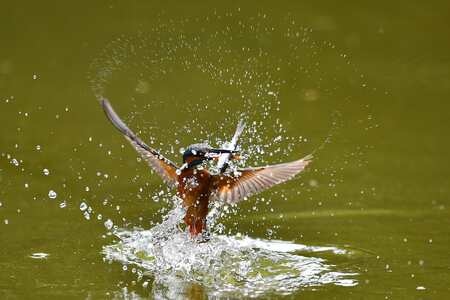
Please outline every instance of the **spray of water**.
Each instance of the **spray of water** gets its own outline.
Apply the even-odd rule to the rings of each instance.
[[[105,260],[121,262],[127,268],[139,267],[138,280],[145,286],[152,282],[154,296],[173,299],[173,295],[182,296],[187,285],[197,283],[201,284],[209,295],[227,297],[247,296],[252,297],[272,294],[290,294],[302,288],[331,284],[343,286],[353,286],[357,284],[356,273],[339,271],[325,260],[312,254],[325,252],[344,257],[350,255],[346,250],[333,247],[308,246],[285,241],[254,239],[243,235],[229,236],[212,233],[208,243],[199,243],[179,227],[180,220],[184,215],[184,210],[178,201],[176,206],[166,215],[164,221],[149,230],[136,230],[116,229],[113,234],[118,238],[118,242],[104,247]]]
[[[295,152],[298,159],[299,144],[306,153],[315,152],[316,159],[344,124],[341,111],[346,111],[349,99],[342,95],[349,87],[347,80],[336,80],[336,69],[330,74],[320,67],[329,59],[329,52],[336,56],[335,46],[329,42],[317,42],[311,38],[311,30],[300,26],[291,18],[286,18],[278,28],[263,13],[250,18],[242,18],[237,11],[221,16],[217,15],[201,18],[164,22],[146,32],[121,36],[111,42],[98,57],[93,60],[88,76],[96,98],[106,97],[128,101],[133,112],[127,118],[150,144],[169,157],[184,150],[181,146],[194,142],[185,138],[195,134],[197,141],[216,145],[226,145],[234,127],[241,118],[247,125],[241,139],[242,159],[234,167],[280,162]],[[213,204],[207,219],[212,236],[207,244],[192,240],[179,225],[185,210],[167,189],[154,191],[151,197],[155,202],[165,201],[167,205],[158,212],[164,215],[162,222],[148,230],[130,230],[116,226],[108,226],[119,241],[103,248],[105,259],[139,267],[138,277],[144,286],[152,281],[155,298],[168,298],[181,294],[186,284],[199,283],[207,289],[209,295],[242,296],[258,296],[273,293],[290,294],[304,287],[331,284],[347,286],[357,285],[354,272],[340,270],[317,254],[326,253],[338,256],[350,257],[348,251],[334,247],[316,247],[275,240],[260,240],[241,235],[224,235],[224,225],[219,221],[235,212],[235,208]],[[312,142],[304,136],[292,136],[279,115],[282,105],[282,99],[295,104],[295,121],[305,127],[305,136],[315,130],[308,127],[307,105],[319,101],[324,104],[318,117],[323,119],[323,123],[314,135],[321,136]],[[176,89],[167,94],[166,82],[189,80],[192,76],[202,81],[200,90],[188,89],[178,96]],[[332,164],[321,174],[329,177],[331,192],[339,181],[342,157],[353,155],[350,149],[347,154],[338,153],[336,165]],[[173,120],[147,119],[155,111],[168,110],[180,113]],[[339,72],[352,67],[346,55],[339,55]],[[164,133],[164,139],[154,137],[156,123],[160,128],[169,127],[174,129]],[[259,203],[268,208],[271,200],[262,198]],[[221,117],[213,120],[207,117],[212,111]],[[120,81],[124,88],[116,91],[115,84]],[[310,187],[317,187],[317,181],[311,178]],[[334,82],[331,88],[323,82]],[[173,79],[174,74],[186,77]],[[340,105],[332,104],[336,97]],[[220,171],[211,165],[212,172]]]

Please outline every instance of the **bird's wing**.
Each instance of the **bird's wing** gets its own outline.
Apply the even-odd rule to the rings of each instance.
[[[124,122],[120,118],[113,109],[108,100],[102,98],[102,106],[107,117],[111,122],[125,137],[142,157],[162,178],[164,182],[171,186],[176,186],[177,182],[177,173],[176,175],[177,166],[154,149],[146,144],[130,130]]]
[[[237,171],[235,176],[226,174],[214,175],[213,179],[214,189],[212,196],[214,200],[218,200],[232,204],[239,202],[250,196],[265,190],[273,186],[284,182],[291,179],[303,170],[311,162],[312,156],[309,155],[299,160],[263,167],[242,169]]]

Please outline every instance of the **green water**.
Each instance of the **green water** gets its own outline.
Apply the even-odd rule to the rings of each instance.
[[[124,271],[121,264],[104,262],[102,248],[113,241],[103,223],[108,218],[120,227],[148,229],[162,218],[158,210],[169,205],[152,199],[161,188],[161,180],[153,175],[105,119],[95,95],[105,94],[132,127],[139,130],[144,140],[154,137],[154,145],[178,163],[179,148],[202,139],[229,138],[241,113],[248,121],[263,122],[256,134],[244,133],[243,149],[250,149],[252,144],[268,144],[273,154],[249,158],[248,164],[272,163],[297,158],[318,149],[312,167],[300,178],[260,195],[271,200],[270,205],[251,199],[223,221],[230,235],[240,232],[255,238],[273,238],[302,244],[350,249],[351,256],[318,255],[342,271],[357,273],[357,286],[345,287],[332,285],[306,286],[289,295],[273,293],[269,297],[304,298],[445,299],[450,296],[450,236],[448,146],[450,79],[450,6],[444,1],[375,2],[370,4],[323,2],[313,4],[288,2],[248,1],[244,4],[103,1],[95,3],[4,2],[0,11],[0,122],[0,298],[113,298],[152,297],[151,285],[145,289],[130,270]],[[202,300],[209,292],[199,283],[188,284],[182,297]],[[79,207],[83,201],[93,208],[88,221]],[[203,73],[208,62],[213,62],[215,70]],[[277,135],[294,139],[273,143]],[[32,258],[38,253],[48,253],[47,258]],[[51,189],[57,193],[55,200],[48,197]],[[278,122],[283,124],[285,132],[279,132]],[[241,86],[235,80],[246,77]],[[328,134],[332,138],[321,147]],[[267,93],[274,89],[276,97]],[[246,70],[253,78],[244,76]]]

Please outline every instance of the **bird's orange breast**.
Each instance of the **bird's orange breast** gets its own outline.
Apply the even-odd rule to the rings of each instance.
[[[195,236],[201,233],[206,228],[206,217],[208,210],[209,199],[211,192],[211,186],[212,178],[209,172],[205,170],[184,169],[178,178],[178,195],[182,198],[184,207],[187,209],[185,218],[184,219],[185,223],[189,226],[190,233]]]

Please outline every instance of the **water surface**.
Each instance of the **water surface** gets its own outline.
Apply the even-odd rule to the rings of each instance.
[[[244,5],[232,4],[119,3],[7,3],[0,13],[2,44],[0,51],[0,203],[0,298],[141,298],[198,299],[219,297],[304,298],[396,298],[444,299],[450,296],[450,237],[448,149],[450,78],[449,5],[444,2],[371,3],[348,2],[337,7],[335,3],[248,2]],[[194,142],[207,141],[218,145],[230,137],[238,120],[243,117],[249,126],[242,136],[245,166],[287,161],[314,152],[316,160],[300,178],[250,199],[218,219],[210,243],[193,243],[175,226],[163,226],[162,234],[154,241],[164,216],[174,215],[172,196],[107,121],[97,101],[99,96],[107,96],[133,129],[172,160],[180,162],[180,149]]]

